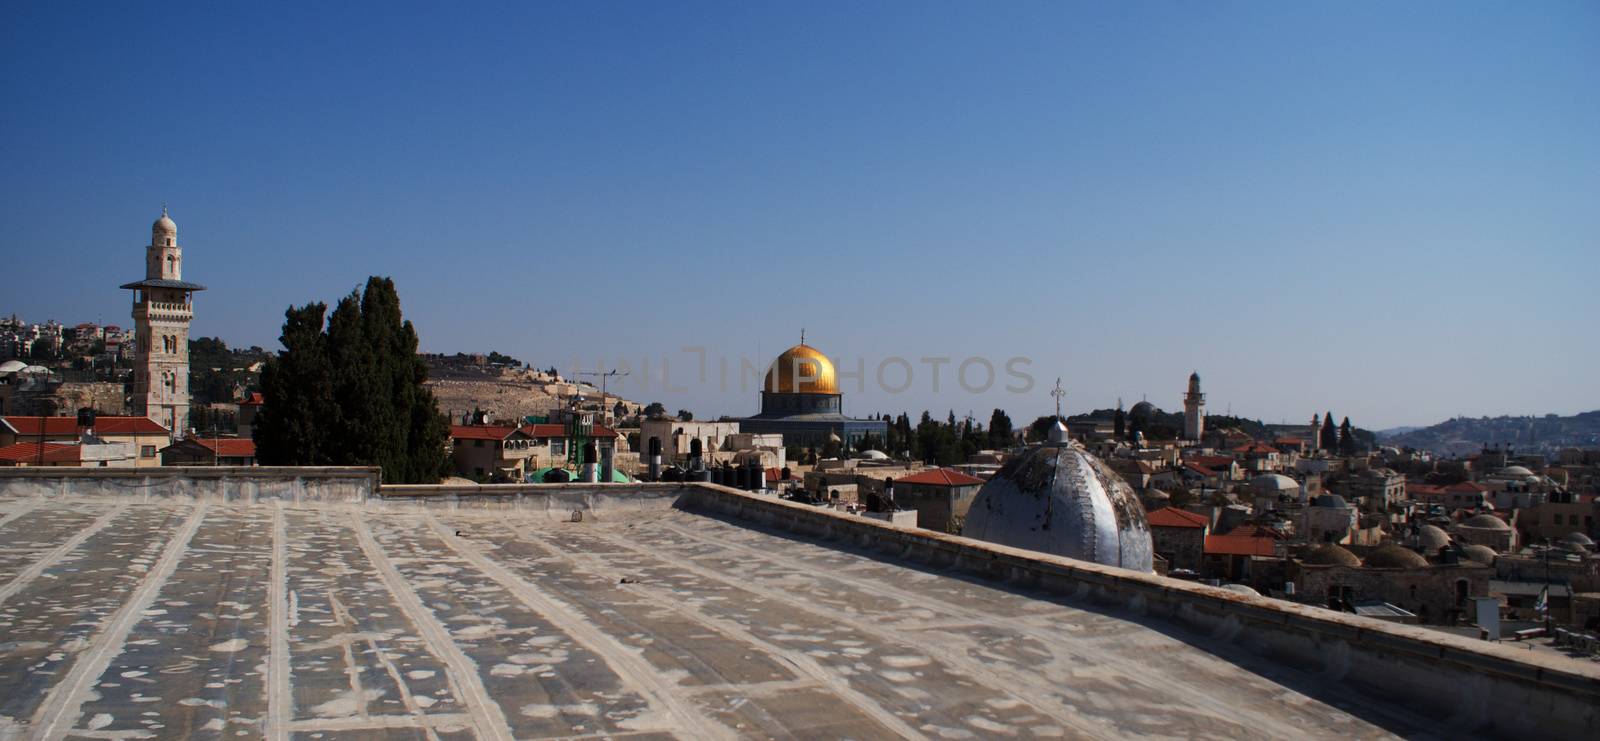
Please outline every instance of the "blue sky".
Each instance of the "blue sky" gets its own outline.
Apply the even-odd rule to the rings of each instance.
[[[716,359],[765,363],[806,328],[814,345],[868,374],[863,392],[847,383],[846,412],[1007,409],[1019,419],[1049,411],[1047,387],[1063,376],[1069,411],[1148,398],[1174,410],[1188,372],[1199,369],[1214,410],[1294,422],[1329,408],[1365,427],[1431,423],[1456,414],[1572,412],[1600,407],[1600,290],[1600,5],[1592,2],[1290,3],[864,3],[165,4],[7,3],[0,26],[0,216],[6,221],[0,313],[127,324],[128,296],[114,286],[139,276],[149,226],[165,200],[179,225],[188,278],[204,283],[194,333],[274,347],[286,305],[337,298],[374,273],[393,276],[427,351],[497,350],[544,365],[651,363],[650,389],[638,371],[623,393],[708,415],[753,413],[756,393],[717,386]],[[1031,391],[969,393],[951,382],[952,366],[967,358],[1030,358]],[[873,371],[890,356],[912,363],[912,388],[897,394],[874,388]],[[713,372],[699,384],[687,346],[704,348]],[[927,358],[952,358],[935,393]],[[660,359],[667,360],[677,392],[660,387]]]

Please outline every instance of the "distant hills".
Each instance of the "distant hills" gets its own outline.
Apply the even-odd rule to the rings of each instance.
[[[1567,447],[1600,447],[1600,410],[1568,416],[1549,414],[1538,416],[1509,416],[1473,418],[1459,417],[1427,427],[1417,428],[1400,427],[1378,432],[1381,444],[1431,450],[1438,453],[1463,455],[1480,450],[1486,446],[1509,445],[1519,452],[1534,453],[1553,453]]]

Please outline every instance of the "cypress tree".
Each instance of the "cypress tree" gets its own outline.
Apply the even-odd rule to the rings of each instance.
[[[336,460],[332,445],[332,433],[338,424],[340,411],[333,395],[332,366],[323,325],[327,305],[320,303],[288,308],[280,342],[285,349],[268,360],[262,372],[261,383],[266,404],[259,412],[252,429],[252,436],[257,446],[257,457],[264,465],[329,465]]]
[[[1325,415],[1320,437],[1320,445],[1321,449],[1331,451],[1336,449],[1338,442],[1331,411]]]
[[[1338,427],[1338,444],[1341,455],[1349,456],[1355,454],[1355,443],[1350,422],[1346,416]]]
[[[989,435],[990,447],[998,449],[1008,448],[1012,445],[1013,431],[1013,424],[1008,415],[1003,409],[995,408],[992,413],[989,428]]]
[[[265,419],[270,423],[256,435],[272,440],[271,453],[259,452],[264,463],[298,465],[380,465],[385,483],[424,483],[437,481],[446,464],[447,422],[438,411],[432,394],[425,386],[426,366],[417,355],[418,340],[412,324],[402,319],[397,292],[391,279],[371,277],[362,292],[354,291],[339,301],[322,332],[323,304],[290,310],[283,340],[285,349],[269,367],[274,369],[270,386],[264,371]],[[286,419],[314,419],[312,434],[297,447],[279,442],[286,435],[302,434],[306,424],[296,427],[278,423],[271,413],[281,407]],[[308,416],[307,409],[317,409],[321,413]],[[298,370],[310,363],[315,370]]]

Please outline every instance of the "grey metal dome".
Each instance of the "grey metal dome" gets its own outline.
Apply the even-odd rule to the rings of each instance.
[[[969,509],[962,535],[1000,544],[1146,572],[1153,571],[1152,544],[1144,510],[1132,488],[1100,460],[1065,438],[1065,428],[1053,430],[1049,441],[1006,464],[980,490]]]

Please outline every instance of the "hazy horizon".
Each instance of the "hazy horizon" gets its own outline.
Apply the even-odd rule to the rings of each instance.
[[[141,276],[150,223],[168,203],[185,251],[185,278],[202,284],[192,334],[274,349],[287,305],[336,300],[373,274],[393,276],[426,352],[502,352],[542,367],[633,367],[622,395],[709,417],[757,412],[756,389],[737,385],[742,362],[764,366],[800,336],[850,370],[863,363],[868,388],[845,385],[846,414],[971,412],[982,423],[999,406],[1020,424],[1052,409],[1048,388],[1062,377],[1068,414],[1146,399],[1175,412],[1190,371],[1203,376],[1209,412],[1299,424],[1328,409],[1366,429],[1430,425],[1455,416],[1570,414],[1600,408],[1594,277],[1600,242],[1600,4],[1421,3],[1312,5],[1140,3],[1097,5],[724,4],[544,6],[285,6],[14,4],[0,33],[0,127],[8,169],[0,181],[7,274],[0,314],[129,325],[129,294],[115,287]],[[997,388],[968,394],[949,375],[972,356],[993,363]],[[919,374],[904,394],[873,388],[875,368],[898,356]],[[1029,357],[1030,391],[1005,392],[1005,362]],[[645,358],[656,390],[663,357],[680,392],[640,390]],[[922,358],[950,357],[936,394]],[[703,348],[711,365],[702,384],[689,347]],[[732,362],[732,386],[718,384],[716,359]]]

